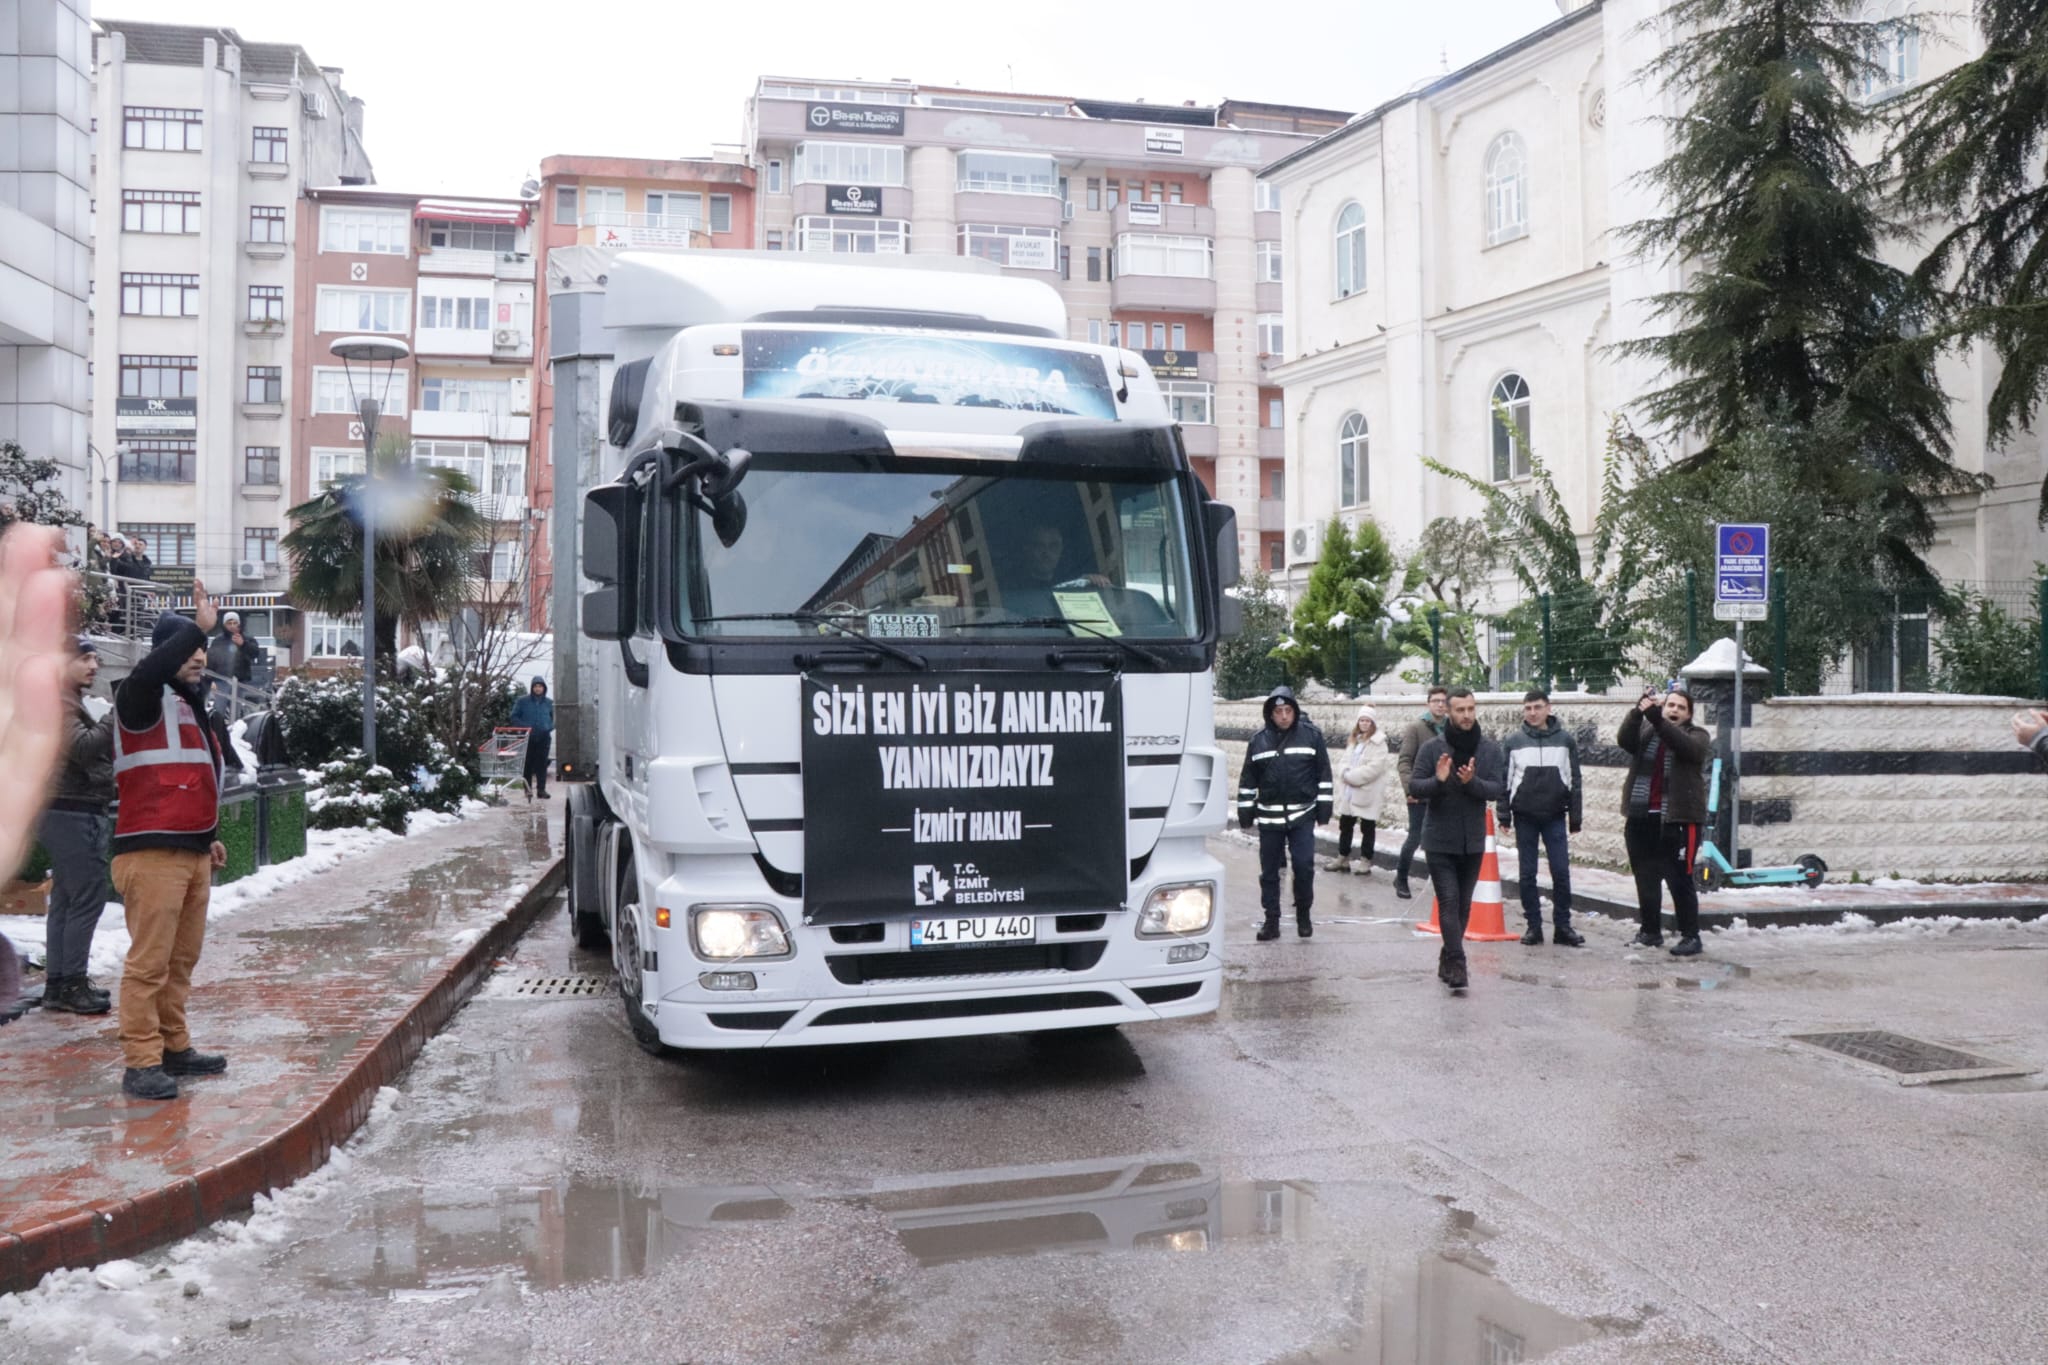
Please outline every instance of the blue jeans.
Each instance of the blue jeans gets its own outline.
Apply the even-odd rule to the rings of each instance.
[[[1537,846],[1539,837],[1547,855],[1553,893],[1553,917],[1556,928],[1568,928],[1571,908],[1567,817],[1562,814],[1540,824],[1534,817],[1516,813],[1514,823],[1517,842],[1520,897],[1526,920],[1532,927],[1541,928],[1542,914],[1537,881]]]
[[[1277,920],[1280,913],[1280,879],[1283,862],[1292,861],[1293,904],[1298,917],[1307,917],[1312,907],[1315,845],[1315,822],[1308,817],[1289,826],[1259,825],[1261,874],[1260,879],[1262,907],[1268,920]]]

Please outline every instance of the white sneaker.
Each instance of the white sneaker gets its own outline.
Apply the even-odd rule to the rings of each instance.
[[[1323,870],[1334,873],[1348,873],[1352,870],[1350,860],[1342,858],[1332,858],[1323,865]]]

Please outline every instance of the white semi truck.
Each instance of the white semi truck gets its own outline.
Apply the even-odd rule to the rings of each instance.
[[[1151,373],[1136,353],[1067,341],[1062,302],[1043,284],[982,274],[706,253],[624,253],[610,266],[605,316],[616,358],[608,415],[610,482],[589,491],[583,507],[581,659],[596,682],[596,781],[567,787],[568,894],[579,943],[610,947],[631,1032],[647,1050],[752,1048],[1106,1026],[1214,1011],[1220,998],[1222,871],[1203,841],[1225,824],[1229,779],[1213,730],[1211,675],[1218,641],[1236,630],[1234,514],[1205,495]]]

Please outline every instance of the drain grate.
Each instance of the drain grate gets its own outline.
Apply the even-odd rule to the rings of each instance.
[[[508,994],[520,998],[553,999],[602,996],[609,993],[612,983],[611,977],[592,975],[552,975],[524,977],[512,984]]]
[[[2019,1067],[1885,1030],[1870,1030],[1794,1035],[1791,1040],[1844,1056],[1897,1075],[1902,1084],[1925,1084],[1948,1080],[2028,1075],[2034,1068]]]

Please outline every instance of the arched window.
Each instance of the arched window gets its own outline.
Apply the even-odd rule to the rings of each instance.
[[[1366,283],[1366,257],[1365,216],[1362,207],[1355,201],[1344,205],[1337,217],[1334,237],[1336,297],[1343,298],[1363,291]]]
[[[1525,146],[1517,134],[1510,132],[1498,136],[1488,148],[1485,162],[1487,244],[1495,245],[1528,235],[1528,166]]]
[[[1509,372],[1501,377],[1492,389],[1487,416],[1487,424],[1492,433],[1493,480],[1498,483],[1526,476],[1529,472],[1529,444],[1531,437],[1532,398],[1529,386],[1519,373]]]
[[[1911,18],[1912,0],[1879,0],[1865,7],[1861,17],[1865,23],[1882,26],[1873,33],[1866,55],[1871,64],[1860,83],[1864,99],[1881,99],[1905,89],[1918,81],[1919,29]]]
[[[1346,415],[1341,424],[1338,438],[1339,492],[1339,505],[1344,508],[1368,503],[1370,495],[1369,472],[1369,437],[1366,419],[1359,413],[1353,412]]]

